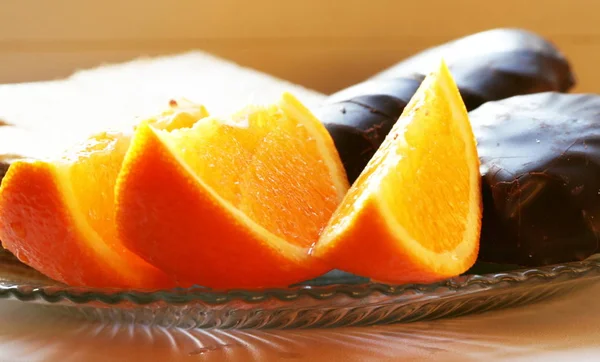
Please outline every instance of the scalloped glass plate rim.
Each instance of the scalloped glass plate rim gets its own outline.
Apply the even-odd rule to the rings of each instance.
[[[0,279],[0,299],[16,299],[26,302],[40,302],[39,298],[48,303],[69,302],[76,304],[95,302],[109,306],[114,306],[120,303],[133,303],[139,306],[159,302],[175,305],[196,302],[217,305],[238,301],[249,303],[263,302],[273,299],[289,302],[306,296],[318,300],[328,300],[342,295],[355,299],[361,299],[377,293],[387,296],[397,296],[407,293],[415,293],[420,295],[435,294],[439,297],[442,290],[447,294],[469,287],[487,288],[502,284],[516,284],[536,279],[551,281],[565,275],[570,279],[600,277],[600,254],[596,254],[583,261],[566,263],[534,268],[526,268],[494,273],[465,275],[430,284],[415,284],[393,285],[367,281],[359,283],[342,283],[323,285],[299,285],[287,288],[256,290],[236,290],[220,291],[202,287],[179,288],[153,291],[84,288],[38,283],[25,283]]]

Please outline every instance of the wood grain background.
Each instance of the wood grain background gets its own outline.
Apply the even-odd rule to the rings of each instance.
[[[474,32],[496,27],[521,27],[538,32],[554,41],[570,58],[578,76],[578,91],[600,91],[600,72],[595,70],[600,61],[600,27],[597,18],[600,0],[452,0],[409,1],[391,0],[307,0],[300,1],[276,0],[108,0],[100,1],[78,0],[1,0],[0,5],[0,82],[18,82],[65,77],[75,70],[109,62],[118,62],[144,55],[170,54],[192,49],[201,49],[326,93],[331,92],[351,84],[424,48]]]

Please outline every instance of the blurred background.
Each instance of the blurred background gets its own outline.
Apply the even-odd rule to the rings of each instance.
[[[600,0],[505,0],[501,1],[459,0],[404,1],[396,0],[305,0],[296,2],[263,0],[128,0],[81,1],[75,0],[3,0],[0,6],[0,83],[53,79],[67,76],[76,70],[106,63],[119,62],[147,55],[171,54],[193,49],[201,49],[322,92],[329,93],[355,83],[390,65],[425,48],[478,31],[496,27],[521,27],[534,31],[556,43],[563,52],[567,54],[579,77],[576,92],[599,91],[600,72],[595,69],[600,62],[600,30],[597,21]]]

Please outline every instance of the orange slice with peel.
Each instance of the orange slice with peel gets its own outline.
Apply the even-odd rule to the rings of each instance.
[[[199,285],[220,289],[282,287],[317,276],[327,271],[328,267],[308,254],[308,248],[315,242],[349,187],[344,170],[332,140],[323,125],[297,100],[289,94],[285,94],[276,105],[265,107],[249,107],[227,119],[205,118],[190,128],[170,132],[158,130],[147,124],[139,125],[125,160],[116,188],[116,217],[120,238],[128,248],[168,273]]]
[[[337,268],[387,283],[428,283],[461,274],[474,264],[478,251],[482,209],[481,202],[479,163],[475,140],[464,104],[452,77],[443,61],[438,70],[428,75],[379,149],[349,191],[315,246],[313,254],[324,259]]]
[[[53,279],[75,286],[151,289],[172,287],[181,284],[125,248],[118,239],[114,219],[114,186],[130,141],[130,134],[115,132],[105,132],[93,136],[63,153],[60,157],[44,160],[15,162],[9,169],[0,187],[0,236],[3,246],[15,254],[20,260]],[[174,106],[160,116],[147,121],[158,127],[167,128],[190,125],[208,115],[204,107],[188,105],[184,111]]]

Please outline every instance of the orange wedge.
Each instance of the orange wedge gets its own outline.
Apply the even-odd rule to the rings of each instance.
[[[429,283],[461,274],[474,264],[478,251],[482,209],[481,201],[479,163],[475,140],[464,104],[452,77],[443,61],[438,70],[428,75],[379,149],[350,190],[328,224],[314,250],[315,255],[324,259],[337,268],[387,283]]]
[[[344,170],[332,140],[323,125],[293,96],[285,94],[277,104],[269,107],[250,107],[227,119],[205,118],[191,128],[166,132],[145,124],[139,126],[126,157],[116,187],[117,223],[121,240],[131,250],[172,275],[199,285],[220,289],[278,287],[285,286],[317,276],[328,270],[327,266],[308,255],[308,249],[317,239],[349,187]]]
[[[130,142],[130,135],[115,132],[98,134],[66,151],[61,157],[40,161],[19,161],[10,166],[0,189],[0,236],[3,246],[15,254],[20,260],[53,279],[75,286],[137,288],[153,289],[171,287],[180,283],[125,248],[118,239],[114,219],[114,185]],[[159,117],[147,121],[162,128],[191,125],[194,121],[207,115],[203,106],[189,107],[184,111],[174,106]]]

